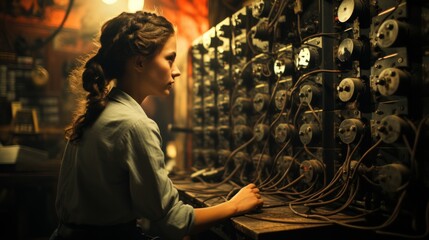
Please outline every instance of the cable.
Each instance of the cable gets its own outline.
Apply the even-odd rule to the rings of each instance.
[[[250,49],[254,54],[257,53],[263,53],[263,52],[258,50],[254,48],[252,39],[250,38],[251,34],[253,34],[256,32],[253,30],[251,30],[247,32],[246,35],[247,44]]]
[[[271,189],[275,187],[283,181],[289,172],[293,164],[294,163],[291,163],[286,170],[280,179],[274,184],[268,188],[266,189]],[[299,151],[299,152],[295,154],[296,155],[292,157],[293,161],[297,158],[296,157],[303,151]],[[264,190],[264,188],[261,189]],[[264,187],[263,185],[262,187]]]
[[[69,0],[69,3],[65,14],[60,24],[56,30],[49,36],[44,40],[37,44],[32,47],[32,50],[36,50],[43,47],[44,46],[54,38],[62,29],[69,15],[74,4],[74,0]]]
[[[298,85],[303,81],[312,75],[318,73],[338,73],[345,72],[345,70],[341,70],[323,69],[317,69],[304,74],[300,76],[293,86],[291,90],[291,92],[294,92],[297,88]]]
[[[322,162],[322,160],[320,158],[310,151],[307,145],[308,144],[304,144],[303,146],[305,151],[308,155],[314,159],[318,160],[318,161]]]
[[[243,216],[257,220],[272,222],[290,224],[314,224],[329,225],[329,223],[327,223],[324,221],[319,220],[307,221],[303,221],[301,220],[297,221],[296,219],[282,218],[265,217],[261,217],[248,214],[246,214]]]
[[[301,175],[297,178],[288,184],[280,188],[276,189],[277,191],[281,191],[286,189],[294,185],[300,181],[304,178],[305,178],[305,175],[301,174],[303,175]]]
[[[309,108],[316,121],[321,128],[322,126],[322,124],[320,119],[319,116],[318,116],[310,103],[307,103],[307,105]]]
[[[277,165],[277,163],[278,159],[283,152],[289,145],[291,143],[291,139],[289,139],[283,146],[276,155],[273,161],[273,168]],[[273,177],[271,178],[272,175],[270,174],[267,178],[267,179],[271,179],[270,181],[266,182],[266,180],[262,181],[262,184],[261,182],[260,187],[262,187],[266,186],[266,184],[270,183],[279,176],[280,173],[278,171],[277,174]],[[290,169],[293,163],[289,166],[288,167],[286,171],[290,171],[288,169]],[[274,169],[271,170],[272,173]]]
[[[278,77],[276,82],[272,90],[269,101],[267,105],[267,112],[264,113],[262,121],[263,122],[265,121],[265,117],[269,114],[267,114],[273,101],[274,97],[278,87],[280,77]],[[259,166],[264,153],[267,146],[268,144],[269,138],[268,136],[265,140],[262,150],[260,152],[260,156],[257,163],[256,170],[259,170]],[[260,180],[260,173],[262,172],[258,172],[258,174],[256,178],[253,182],[255,183],[255,181]],[[272,125],[270,125],[269,128],[270,131],[272,126]]]
[[[396,3],[395,7],[391,8],[391,11],[390,9],[386,10],[383,12],[377,15],[380,16],[380,14],[386,14],[386,11],[390,10],[387,14],[382,20],[383,21],[380,21],[378,26],[376,30],[374,31],[375,35],[378,31],[380,27],[387,19],[388,18],[397,10],[402,3],[402,0],[397,0],[397,5]]]
[[[378,230],[377,229],[376,233],[386,235],[405,238],[410,239],[410,238],[415,239],[422,239],[427,237],[428,235],[429,237],[429,200],[426,205],[425,218],[426,223],[426,227],[425,232],[419,235],[415,235],[403,234],[399,233],[389,232]]]
[[[297,16],[297,29],[298,35],[300,42],[303,42],[301,30],[301,14],[300,13],[296,14]]]
[[[328,222],[347,227],[356,229],[365,230],[378,230],[386,227],[390,225],[396,218],[399,212],[400,206],[401,205],[407,191],[403,191],[403,192],[399,198],[394,210],[391,215],[386,221],[381,224],[377,226],[360,226],[349,224],[343,221],[334,220],[334,219],[324,216],[316,214],[303,214],[296,211],[293,207],[293,203],[291,202],[289,203],[289,207],[291,211],[297,215],[307,218],[324,220]]]
[[[352,201],[355,197],[359,189],[360,183],[359,185],[359,180],[356,180],[356,186],[354,190],[350,191],[349,196],[346,202],[340,207],[335,210],[333,210],[323,213],[323,215],[333,215],[340,212],[346,208],[350,205]],[[326,201],[321,202],[309,203],[303,205],[307,207],[312,207],[330,204],[338,201],[343,195],[346,191],[348,189],[344,188],[344,191],[336,197]]]
[[[281,15],[288,3],[288,1],[286,0],[284,0],[282,1],[281,2],[277,12],[276,13],[273,19],[269,20],[268,26],[270,27],[268,28],[272,28],[274,24],[275,23],[279,21],[277,21],[278,19]],[[271,9],[274,9],[274,5],[273,8]]]
[[[301,42],[303,44],[307,44],[309,43],[304,43],[308,40],[312,38],[319,37],[319,36],[332,37],[340,36],[340,33],[318,33],[316,34],[310,35],[302,39]],[[314,46],[313,44],[312,46]]]
[[[350,162],[352,157],[354,153],[359,147],[363,140],[364,133],[361,137],[357,144],[351,152],[350,151],[350,144],[348,144],[347,148],[347,152],[345,160],[343,164],[338,170],[331,181],[327,186],[316,193],[307,200],[314,200],[312,201],[319,200],[329,194],[330,194],[330,190],[328,193],[322,194],[326,191],[336,183],[341,177],[343,173],[344,168],[345,168],[347,172],[346,179],[349,180],[350,178]],[[344,188],[346,185],[341,186]]]

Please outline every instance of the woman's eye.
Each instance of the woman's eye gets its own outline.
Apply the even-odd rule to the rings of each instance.
[[[168,55],[166,59],[172,64],[175,60],[176,55],[174,54],[170,55]]]

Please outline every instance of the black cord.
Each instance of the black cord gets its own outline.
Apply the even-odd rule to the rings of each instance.
[[[58,27],[52,34],[42,41],[36,44],[32,47],[32,50],[36,50],[41,48],[43,47],[53,39],[62,29],[63,28],[66,21],[67,20],[72,8],[74,4],[74,0],[69,0],[69,3],[65,14],[62,20],[62,21]]]

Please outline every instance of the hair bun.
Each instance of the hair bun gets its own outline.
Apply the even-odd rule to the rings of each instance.
[[[105,86],[105,81],[104,74],[102,68],[99,63],[92,62],[88,62],[88,63],[82,75],[83,84],[83,88],[87,91],[91,93],[97,92],[98,94]],[[97,86],[97,89],[94,88],[94,86]]]

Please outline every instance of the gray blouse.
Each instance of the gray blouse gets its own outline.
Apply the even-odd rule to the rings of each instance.
[[[164,165],[164,155],[161,149],[161,138],[158,127],[154,121],[149,119],[139,104],[127,94],[114,87],[109,94],[109,103],[92,127],[86,130],[82,138],[78,144],[67,144],[63,157],[58,185],[56,208],[60,221],[67,223],[99,225],[111,225],[124,223],[137,218],[144,218],[150,222],[149,234],[160,236],[164,239],[180,239],[189,233],[194,221],[194,214],[193,207],[178,200],[178,193],[169,178]]]

